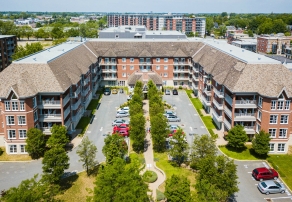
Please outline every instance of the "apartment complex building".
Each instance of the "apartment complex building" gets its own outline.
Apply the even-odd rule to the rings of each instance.
[[[184,14],[130,14],[114,13],[107,15],[108,27],[116,27],[124,25],[144,25],[149,30],[167,30],[180,31],[186,34],[188,34],[191,32],[195,33],[196,31],[200,37],[204,37],[206,29],[206,17],[195,17],[193,18],[184,16]]]
[[[92,39],[84,42],[70,42],[59,45],[14,62],[0,74],[0,107],[0,135],[4,136],[6,144],[6,151],[10,154],[25,153],[25,144],[26,132],[29,128],[36,127],[41,129],[45,134],[50,135],[50,129],[53,124],[65,125],[69,132],[73,131],[99,86],[133,86],[138,79],[146,83],[151,78],[157,85],[172,86],[189,86],[201,100],[207,113],[211,114],[214,121],[219,129],[227,131],[237,124],[242,124],[250,137],[262,129],[270,133],[272,138],[270,144],[271,152],[278,153],[287,153],[290,142],[291,124],[291,115],[290,102],[292,98],[292,73],[278,61],[229,45],[225,42],[190,39],[178,40],[121,40]]]
[[[9,65],[11,64],[12,60],[12,55],[14,52],[17,45],[17,40],[16,36],[12,35],[0,35],[0,72],[4,69]]]
[[[290,47],[290,39],[286,37],[270,36],[259,36],[261,37],[257,37],[257,52],[266,53],[270,53],[279,55],[284,54],[285,54],[285,49]]]

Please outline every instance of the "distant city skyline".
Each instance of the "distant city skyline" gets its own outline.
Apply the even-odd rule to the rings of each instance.
[[[292,4],[292,0],[216,0],[183,0],[179,1],[169,0],[149,0],[145,1],[129,0],[125,1],[115,0],[100,1],[92,0],[83,1],[79,0],[70,1],[66,0],[52,0],[48,1],[26,0],[25,1],[13,0],[8,1],[0,0],[1,4],[0,11],[8,11],[51,12],[124,12],[147,13],[151,12],[156,13],[169,13],[167,12],[175,13],[220,13],[224,12],[245,13],[291,13]]]

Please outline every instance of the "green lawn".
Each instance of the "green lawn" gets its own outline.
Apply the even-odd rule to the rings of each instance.
[[[91,118],[89,117],[81,117],[80,122],[79,120],[77,127],[76,125],[76,129],[81,129],[81,131],[82,129],[81,134],[84,134],[90,122]]]
[[[251,145],[246,145],[246,148],[244,150],[238,151],[234,149],[224,146],[219,147],[219,148],[223,153],[232,158],[239,160],[256,160],[265,159],[267,158],[263,158],[259,157],[253,152],[252,147]]]

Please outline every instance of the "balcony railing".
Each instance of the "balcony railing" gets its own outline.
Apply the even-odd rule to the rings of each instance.
[[[172,71],[176,73],[183,72],[188,73],[189,71],[189,69],[175,69]]]
[[[247,134],[255,134],[255,131],[254,126],[244,126],[244,130],[245,130]]]
[[[174,65],[192,65],[192,63],[187,61],[174,61]]]
[[[222,122],[222,114],[220,117],[215,110],[212,110],[212,113],[214,117],[215,117],[218,122]]]
[[[113,77],[103,77],[103,80],[117,80],[117,77],[115,76],[111,76]]]
[[[51,128],[53,127],[41,127],[40,130],[42,130],[45,135],[51,135],[52,133],[51,132]]]
[[[224,98],[224,92],[222,92],[218,90],[214,87],[213,89],[215,94],[220,98]]]
[[[88,84],[89,82],[89,78],[88,76],[85,80],[84,78],[83,84],[84,86]]]
[[[199,77],[192,76],[194,77],[191,78],[195,81],[199,81]]]
[[[76,104],[71,105],[71,110],[77,110],[79,107],[81,103],[81,99],[79,99],[78,102],[74,103]]]
[[[229,123],[227,119],[223,119],[225,120],[223,121],[225,126],[226,126],[229,131],[231,128],[231,123]]]
[[[38,106],[39,108],[50,109],[57,109],[61,108],[61,105],[60,100],[44,100],[39,102],[38,101]]]
[[[70,107],[68,107],[64,112],[64,119],[67,117],[70,112]]]
[[[198,90],[198,86],[197,86],[193,84],[192,85],[193,90]]]
[[[84,96],[86,96],[88,93],[90,89],[89,85],[84,91],[82,91],[81,95]]]
[[[204,92],[207,96],[211,96],[211,89],[209,89],[205,88],[204,91]]]
[[[202,98],[202,99],[205,105],[207,106],[211,106],[211,101],[207,100],[203,95]]]
[[[68,131],[71,123],[71,121],[72,120],[68,119],[65,124],[65,125],[67,129]]]
[[[101,65],[115,65],[118,63],[115,61],[104,61],[99,64]]]
[[[199,69],[197,68],[193,68],[194,73],[199,73]]]
[[[219,104],[216,100],[217,99],[213,99],[213,102],[216,107],[220,110],[223,110],[223,104]]]
[[[70,97],[68,93],[67,95],[64,99],[63,97],[62,103],[63,101],[63,106],[65,106],[68,102],[70,99]]]
[[[256,121],[255,113],[234,113],[234,121]]]
[[[231,97],[227,94],[225,92],[225,96],[223,97],[225,97],[225,101],[227,101],[227,102],[231,107],[233,105],[233,101]]]
[[[40,117],[40,121],[49,122],[56,121],[60,121],[61,123],[62,119],[62,115],[60,114],[41,114]]]
[[[77,123],[78,121],[79,123],[80,118],[81,120],[82,114],[82,110],[79,110],[77,114],[76,115],[72,117],[72,120]]]
[[[229,111],[229,109],[226,105],[224,108],[224,113],[225,111],[226,115],[228,115],[231,120],[232,118],[232,113],[230,109]]]
[[[236,100],[235,103],[235,108],[257,108],[257,104],[256,100]]]
[[[151,65],[152,64],[151,61],[145,61],[147,62],[143,61],[139,61],[139,64],[142,65]]]
[[[96,74],[92,79],[92,82],[96,82],[98,77]]]
[[[189,80],[189,77],[185,76],[176,76],[172,78],[175,80]]]
[[[103,74],[104,73],[108,73],[117,72],[117,69],[102,69]]]

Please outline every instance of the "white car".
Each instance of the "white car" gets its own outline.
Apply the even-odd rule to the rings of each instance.
[[[112,122],[112,126],[120,126],[121,124],[125,124],[129,125],[129,121],[122,119],[117,119]]]
[[[117,111],[116,118],[127,117],[129,116],[129,113],[125,111],[119,111],[118,113]]]
[[[174,131],[179,129],[179,126],[177,125],[169,125],[168,128],[170,131]]]
[[[120,108],[116,111],[118,112],[122,111],[129,112],[129,107],[123,107],[121,108]]]

